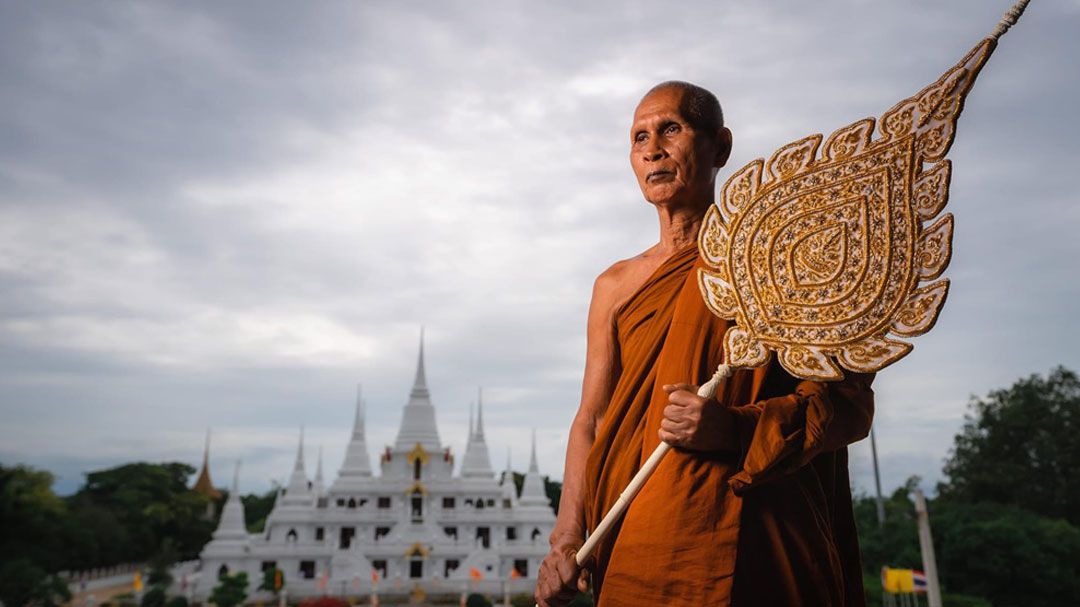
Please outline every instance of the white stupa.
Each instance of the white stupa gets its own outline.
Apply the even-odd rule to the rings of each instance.
[[[478,394],[475,423],[470,410],[469,432],[460,468],[455,474],[455,458],[449,447],[441,443],[426,377],[422,334],[416,372],[395,441],[379,454],[380,475],[374,475],[365,430],[365,402],[358,388],[352,431],[338,475],[327,489],[323,482],[321,449],[313,482],[307,477],[302,429],[293,469],[260,534],[247,534],[237,488],[238,472],[218,529],[200,556],[201,571],[194,598],[205,600],[221,572],[247,571],[252,599],[256,597],[263,570],[274,567],[283,571],[286,591],[291,598],[325,594],[367,596],[377,575],[380,593],[459,593],[465,590],[501,592],[504,581],[512,592],[532,592],[538,568],[549,549],[548,539],[556,519],[537,466],[535,430],[529,464],[520,498],[516,492],[508,454],[506,470],[496,479],[484,433],[482,392]]]

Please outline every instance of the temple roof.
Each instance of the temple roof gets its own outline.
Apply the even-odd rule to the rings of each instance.
[[[210,441],[210,430],[208,427],[206,435],[202,467],[192,490],[214,500],[220,499],[222,496],[221,492],[215,488],[210,477],[208,462]]]

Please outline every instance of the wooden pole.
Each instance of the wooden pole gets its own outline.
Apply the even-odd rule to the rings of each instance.
[[[925,499],[921,489],[917,488],[914,491],[917,517],[919,538],[924,570],[927,580],[927,598],[929,607],[942,607],[941,596],[936,567],[936,562]]]

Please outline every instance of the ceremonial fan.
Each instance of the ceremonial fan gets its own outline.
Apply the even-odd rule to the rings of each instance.
[[[889,110],[878,119],[864,118],[834,132],[823,144],[819,133],[781,147],[766,161],[757,158],[732,175],[723,186],[719,203],[709,208],[698,237],[699,253],[705,264],[698,276],[700,289],[710,311],[735,323],[724,334],[724,362],[697,394],[711,399],[719,383],[736,369],[764,366],[775,352],[781,366],[793,376],[806,380],[833,381],[843,379],[843,369],[875,373],[910,353],[913,345],[898,338],[916,337],[932,329],[947,295],[950,280],[940,277],[950,261],[953,215],[941,212],[947,201],[952,163],[946,158],[966,96],[999,39],[1019,18],[1029,1],[1021,0],[1009,9],[992,33],[935,82]],[[582,566],[672,446],[661,442],[578,552],[575,559]]]

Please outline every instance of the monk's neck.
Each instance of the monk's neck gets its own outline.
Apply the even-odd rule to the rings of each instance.
[[[656,251],[661,254],[671,254],[695,242],[707,207],[700,208],[684,208],[670,209],[658,206],[660,226],[660,236]]]

